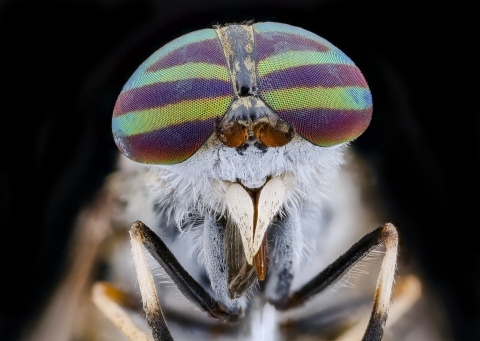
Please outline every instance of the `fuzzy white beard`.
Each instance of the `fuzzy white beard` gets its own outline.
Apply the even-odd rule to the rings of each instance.
[[[127,202],[143,197],[123,218],[128,222],[140,219],[155,229],[160,236],[168,236],[169,232],[178,227],[183,232],[180,238],[168,238],[168,247],[186,269],[199,282],[206,273],[210,281],[210,285],[207,289],[225,306],[234,309],[246,309],[249,300],[254,298],[253,291],[259,284],[255,281],[242,297],[232,300],[228,297],[226,288],[227,280],[224,273],[220,273],[214,265],[219,265],[215,254],[206,241],[213,239],[205,236],[208,226],[205,222],[207,216],[226,216],[228,211],[225,198],[226,189],[234,182],[263,184],[267,178],[282,177],[290,179],[283,205],[278,213],[283,221],[273,220],[269,227],[272,245],[270,256],[277,261],[269,269],[271,275],[267,283],[265,297],[275,300],[278,296],[275,289],[279,278],[274,272],[277,265],[287,262],[292,262],[292,275],[303,284],[306,277],[300,271],[308,257],[312,255],[316,249],[316,241],[320,241],[323,235],[325,223],[322,208],[329,210],[328,190],[335,185],[335,179],[342,163],[347,144],[338,145],[333,147],[318,147],[296,135],[287,145],[277,148],[269,148],[264,152],[253,146],[249,147],[241,155],[235,149],[226,147],[212,136],[198,152],[182,163],[170,166],[144,166],[130,161],[123,164],[139,172],[130,181],[137,191],[129,193]],[[286,241],[294,254],[285,258],[282,250]],[[276,232],[281,230],[289,231],[290,235],[277,238]],[[166,276],[163,272],[157,270],[157,275]],[[157,263],[152,263],[151,268],[158,268]],[[285,223],[294,225],[284,229]],[[150,169],[148,175],[143,172],[146,168]],[[130,168],[122,167],[127,173]]]
[[[339,169],[347,143],[331,147],[318,147],[297,135],[286,146],[275,148],[268,148],[265,152],[251,145],[241,155],[233,148],[226,147],[213,135],[192,157],[179,164],[167,166],[150,166],[150,170],[155,178],[150,184],[155,200],[168,216],[173,216],[178,227],[184,228],[192,217],[202,217],[209,213],[221,216],[226,215],[225,191],[232,182],[239,182],[248,187],[259,187],[265,183],[267,179],[275,177],[283,177],[288,183],[286,198],[279,212],[280,216],[291,215],[296,215],[306,202],[319,203],[322,195]]]

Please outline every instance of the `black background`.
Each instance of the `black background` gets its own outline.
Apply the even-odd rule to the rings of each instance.
[[[317,1],[311,0],[281,1],[176,1],[124,0],[58,1],[0,1],[0,128],[1,269],[0,340],[13,340],[32,322],[61,272],[74,217],[82,206],[90,201],[113,166],[116,150],[111,136],[110,123],[113,105],[123,85],[139,64],[156,49],[182,34],[218,23],[237,22],[249,19],[278,21],[302,27],[323,36],[349,55],[363,72],[372,90],[374,105],[372,125],[353,145],[375,166],[382,195],[390,216],[401,232],[402,250],[419,261],[431,290],[442,298],[456,340],[480,340],[480,246],[477,241],[479,194],[480,126],[478,84],[476,80],[478,28],[468,16],[475,11],[461,1],[431,4],[418,1],[381,1],[357,0]]]

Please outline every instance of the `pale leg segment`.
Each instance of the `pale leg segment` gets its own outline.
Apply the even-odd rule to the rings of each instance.
[[[145,313],[155,341],[166,341],[173,340],[162,312],[151,273],[146,260],[144,248],[157,260],[185,296],[193,303],[213,317],[225,321],[233,321],[240,317],[236,314],[225,310],[186,272],[163,242],[157,235],[141,222],[137,221],[132,226],[130,231],[132,250]],[[323,271],[297,291],[277,301],[271,302],[278,310],[287,310],[301,305],[340,278],[359,261],[380,244],[385,244],[386,250],[377,283],[373,307],[366,331],[363,337],[362,341],[381,341],[390,305],[396,265],[398,237],[395,227],[390,224],[385,224],[364,237]],[[112,295],[107,294],[111,291],[103,282],[94,289],[94,301],[113,323],[118,326],[131,341],[147,341],[148,337],[135,327],[126,314],[122,311]]]
[[[110,284],[103,282],[96,282],[93,287],[92,292],[92,299],[95,304],[112,323],[131,341],[151,341],[146,334],[137,327],[132,321],[124,309],[121,301],[125,296],[124,294]]]
[[[385,244],[386,250],[377,283],[372,312],[364,335],[362,341],[380,341],[382,338],[390,304],[396,266],[398,243],[398,235],[395,227],[388,223],[383,226],[373,231],[365,236],[323,271],[298,290],[287,297],[281,302],[271,302],[280,310],[288,310],[302,305],[308,300],[328,287],[343,276],[347,272],[358,262],[379,245]]]
[[[131,227],[130,232],[132,251],[144,308],[149,326],[152,330],[153,336],[155,341],[168,341],[173,339],[166,324],[158,298],[152,276],[145,257],[144,247],[162,267],[185,297],[202,310],[207,312],[212,318],[226,322],[231,322],[236,320],[241,317],[241,311],[231,311],[216,301],[181,265],[163,241],[156,234],[140,221],[136,221]]]
[[[173,341],[173,337],[171,335],[165,320],[158,298],[154,281],[147,263],[145,254],[143,249],[144,241],[144,237],[141,232],[141,223],[135,222],[130,230],[131,246],[139,285],[142,298],[144,311],[145,311],[148,324],[151,329],[155,341]]]

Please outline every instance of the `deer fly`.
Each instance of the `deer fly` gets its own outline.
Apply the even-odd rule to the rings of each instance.
[[[372,96],[365,78],[352,60],[330,42],[307,30],[281,23],[263,22],[226,25],[197,31],[184,35],[160,48],[135,71],[119,95],[113,112],[112,129],[115,142],[122,155],[126,177],[117,192],[123,201],[122,213],[112,212],[118,221],[131,219],[129,238],[134,267],[128,262],[131,286],[139,289],[146,320],[152,335],[136,325],[126,312],[136,306],[124,291],[106,282],[96,282],[93,291],[93,300],[103,313],[131,340],[179,340],[183,328],[169,329],[169,319],[187,327],[205,325],[210,331],[206,339],[242,339],[267,340],[284,339],[281,316],[291,311],[299,311],[323,291],[336,282],[383,244],[385,249],[366,329],[355,337],[364,340],[381,340],[389,312],[397,262],[398,236],[394,224],[387,223],[368,233],[322,270],[313,273],[306,264],[314,261],[308,250],[310,242],[320,239],[319,232],[328,220],[325,198],[337,176],[349,143],[366,131],[372,116]],[[185,298],[162,293],[161,281],[166,281],[177,288]],[[311,312],[297,321],[322,317]],[[163,273],[164,278],[158,281],[151,270]],[[186,334],[185,339],[202,338],[201,334]]]

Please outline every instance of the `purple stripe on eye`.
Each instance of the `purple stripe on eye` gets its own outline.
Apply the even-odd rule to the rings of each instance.
[[[345,110],[323,109],[322,108],[314,109],[290,110],[276,111],[279,116],[294,127],[299,134],[309,141],[320,146],[330,146],[349,141],[361,135],[367,128],[371,120],[373,107],[361,110]]]
[[[309,51],[328,52],[329,47],[317,41],[298,35],[281,32],[270,32],[268,33],[255,34],[255,42],[257,50],[257,60],[260,61],[273,55],[285,52],[294,51]]]
[[[205,142],[214,131],[215,119],[211,119],[203,121],[190,121],[147,133],[125,137],[121,137],[117,143],[124,154],[129,158],[138,162],[152,164],[171,164],[181,162],[195,153]]]
[[[114,117],[134,111],[148,109],[162,106],[187,100],[196,100],[204,98],[212,98],[220,96],[225,96],[232,95],[232,88],[229,82],[213,79],[205,79],[195,78],[193,79],[188,79],[171,82],[162,82],[131,89],[121,93],[116,103],[114,110]]]
[[[259,78],[259,89],[269,91],[279,89],[302,87],[314,87],[319,86],[326,87],[349,86],[356,86],[368,88],[366,81],[358,68],[352,65],[338,64],[313,64],[289,68],[276,71]]]
[[[147,72],[152,72],[178,65],[193,62],[200,62],[219,65],[226,66],[226,60],[222,48],[217,38],[189,44],[174,50],[148,67]]]

